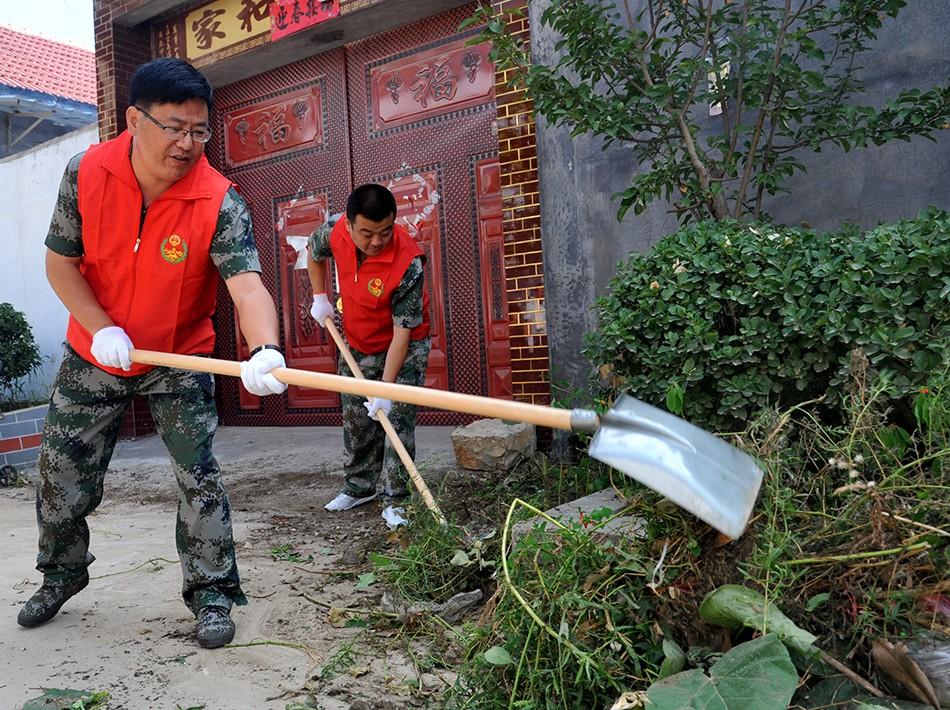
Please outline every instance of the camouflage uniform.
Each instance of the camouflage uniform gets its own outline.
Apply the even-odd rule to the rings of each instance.
[[[341,394],[343,420],[345,485],[343,492],[354,497],[365,497],[375,492],[377,482],[381,480],[384,500],[388,506],[408,496],[407,481],[408,473],[385,434],[380,423],[370,418],[363,404],[366,398],[354,395]],[[423,262],[421,256],[412,260],[392,296],[393,326],[411,329],[423,323]],[[420,386],[424,384],[431,342],[427,337],[410,341],[406,358],[397,376],[396,383]],[[394,401],[389,419],[410,456],[415,458],[415,430],[417,406]],[[382,379],[387,352],[369,354],[350,348],[365,378],[376,380]],[[331,228],[325,224],[310,236],[310,253],[315,260],[331,259],[330,238]],[[338,363],[338,375],[352,376],[342,356]]]
[[[135,394],[145,396],[174,466],[179,492],[176,540],[183,571],[183,598],[193,611],[211,605],[229,608],[232,603],[245,604],[235,560],[229,503],[212,450],[212,440],[217,424],[212,376],[158,367],[136,377],[116,377],[87,362],[66,345],[63,362],[53,386],[39,461],[40,475],[36,502],[39,531],[38,568],[50,582],[65,582],[81,577],[94,558],[89,552],[89,530],[84,518],[96,508],[102,497],[104,475],[111,458],[124,412]],[[211,246],[211,257],[223,279],[248,271],[261,271],[246,204],[232,187],[223,200]],[[77,202],[79,154],[70,161],[62,181],[46,244],[50,250],[70,258],[83,255],[82,228]]]

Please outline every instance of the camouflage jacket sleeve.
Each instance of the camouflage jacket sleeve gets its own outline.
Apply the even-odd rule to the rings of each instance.
[[[393,292],[392,301],[393,322],[395,327],[413,328],[421,324],[423,320],[423,292],[424,282],[423,257],[419,256],[411,260],[399,284]]]
[[[45,244],[52,251],[67,257],[81,257],[84,253],[81,218],[78,207],[78,176],[79,164],[84,154],[83,152],[76,155],[69,161],[60,184],[59,190]]]
[[[333,228],[328,224],[324,224],[316,229],[311,235],[309,241],[309,249],[311,257],[314,261],[324,261],[332,257],[332,252],[330,246],[330,235]]]
[[[244,272],[261,272],[261,267],[252,227],[250,215],[246,203],[232,186],[225,195],[219,213],[215,232],[212,238],[210,255],[223,280]]]

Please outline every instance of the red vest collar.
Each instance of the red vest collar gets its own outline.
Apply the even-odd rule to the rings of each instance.
[[[102,163],[103,167],[128,186],[140,191],[139,184],[133,169],[130,156],[132,147],[133,138],[127,129],[121,133],[114,141],[107,155]],[[213,197],[214,191],[207,188],[207,182],[198,180],[204,166],[210,166],[205,155],[203,154],[189,172],[158,197],[155,201],[170,199],[197,199]]]

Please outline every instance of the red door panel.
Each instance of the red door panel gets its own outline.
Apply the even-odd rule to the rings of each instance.
[[[398,209],[398,222],[407,228],[426,256],[425,273],[425,283],[430,295],[430,334],[432,345],[426,377],[426,386],[447,389],[448,385],[444,322],[445,305],[442,290],[432,290],[430,285],[442,283],[442,271],[441,254],[438,246],[441,242],[437,176],[434,170],[388,180],[386,185],[394,194]]]
[[[498,157],[493,157],[477,161],[474,166],[475,175],[482,304],[482,314],[485,331],[488,396],[508,399],[512,398],[512,387],[508,319],[507,293],[504,269],[504,237],[502,225],[502,201]]]
[[[305,269],[297,269],[297,253],[286,237],[304,236],[325,219],[326,212],[342,211],[351,188],[348,127],[343,50],[339,48],[215,90],[215,137],[209,145],[209,159],[235,183],[250,205],[255,236],[262,265],[262,278],[278,308],[281,341],[289,367],[335,373],[337,352],[330,338],[309,316],[312,294]],[[331,425],[340,423],[339,398],[336,393],[292,387],[281,397],[257,398],[242,394],[234,377],[220,380],[221,419],[224,424],[301,425]],[[220,309],[215,323],[219,333],[234,333],[235,319],[232,308]],[[236,357],[240,352],[236,337],[218,339],[221,357]]]
[[[277,203],[277,231],[280,248],[281,280],[279,312],[281,317],[283,345],[288,367],[335,374],[338,354],[335,344],[324,328],[319,326],[310,315],[312,289],[305,266],[307,257],[306,242],[312,231],[327,220],[327,193],[318,193]],[[288,408],[320,407],[337,408],[340,404],[339,394],[328,391],[290,386],[287,395]],[[326,287],[332,285],[332,272],[328,269]]]
[[[431,296],[433,349],[426,378],[428,385],[473,394],[488,394],[480,278],[477,265],[479,258],[478,222],[474,197],[471,154],[495,154],[498,145],[493,129],[495,115],[493,70],[487,56],[487,46],[469,47],[466,42],[470,34],[458,35],[457,27],[473,8],[465,7],[346,46],[353,179],[356,185],[372,181],[390,186],[397,193],[398,219],[408,226],[429,257],[426,284]],[[471,420],[462,415],[432,410],[419,412],[422,424],[453,424]]]

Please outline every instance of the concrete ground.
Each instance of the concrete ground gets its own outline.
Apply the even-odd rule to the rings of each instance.
[[[338,461],[342,467],[342,429],[338,427],[234,427],[220,426],[216,433],[214,443],[215,456],[225,470],[232,463],[244,468],[255,461],[264,465],[268,462],[278,470],[288,466],[299,471],[315,460],[322,460],[329,454],[340,457]],[[455,464],[450,436],[454,427],[416,427],[416,466]],[[121,464],[131,466],[168,464],[167,454],[159,436],[151,436],[118,442],[113,458],[113,465]]]
[[[108,474],[103,502],[90,518],[91,550],[96,556],[89,587],[67,603],[55,619],[31,631],[16,625],[16,613],[42,580],[35,570],[36,530],[32,487],[0,488],[0,536],[4,561],[0,568],[0,708],[18,708],[50,687],[111,692],[110,709],[201,707],[214,710],[282,708],[303,690],[314,693],[319,707],[336,710],[362,702],[374,707],[408,708],[452,681],[451,677],[418,671],[409,653],[358,626],[340,624],[339,608],[375,609],[381,592],[373,586],[357,589],[356,573],[366,571],[365,552],[399,543],[388,539],[377,501],[344,513],[326,513],[322,505],[337,493],[342,482],[342,434],[339,428],[219,428],[214,450],[221,464],[232,505],[238,564],[250,605],[233,609],[238,631],[232,646],[212,651],[199,648],[193,638],[194,619],[180,600],[181,575],[174,543],[176,488],[165,451],[157,436],[119,443]],[[438,500],[440,480],[455,467],[448,427],[420,427],[417,432],[417,466]],[[355,658],[360,673],[333,675],[334,661],[344,652]],[[279,550],[292,552],[293,559],[274,553]]]

